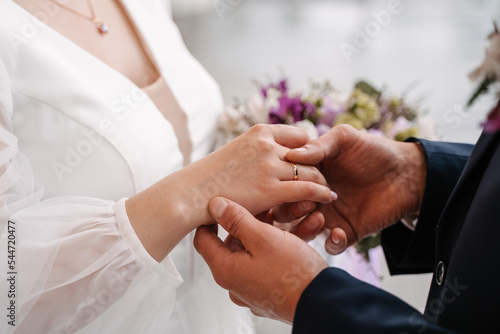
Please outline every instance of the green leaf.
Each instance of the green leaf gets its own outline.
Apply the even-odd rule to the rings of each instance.
[[[364,81],[360,81],[356,83],[355,88],[361,90],[362,92],[371,96],[377,95],[378,96],[382,93],[380,92],[371,85],[368,83]]]
[[[378,246],[381,245],[381,239],[380,234],[375,234],[373,235],[368,237],[358,242],[355,247],[359,254],[360,253],[364,257],[367,262],[370,262],[369,251],[369,250]]]
[[[486,76],[481,82],[476,89],[474,93],[469,100],[466,107],[470,107],[480,95],[481,95],[488,92],[489,88],[490,85],[496,81],[494,77],[492,76]]]

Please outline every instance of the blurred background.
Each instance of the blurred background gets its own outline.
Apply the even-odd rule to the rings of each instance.
[[[188,48],[218,82],[227,103],[236,97],[245,99],[257,91],[252,79],[264,82],[269,78],[278,79],[284,74],[288,77],[292,88],[307,89],[309,79],[321,80],[328,79],[341,91],[350,91],[357,80],[364,79],[378,87],[387,87],[388,91],[398,95],[408,90],[410,99],[418,100],[423,98],[423,106],[435,125],[434,133],[440,140],[474,143],[480,134],[480,123],[495,103],[494,96],[483,96],[470,110],[464,107],[476,85],[468,80],[468,74],[482,62],[488,34],[493,30],[493,21],[500,19],[500,1],[496,0],[414,0],[369,0],[173,0],[173,13]],[[400,277],[389,277],[384,263],[380,273],[385,277],[380,283],[381,287],[395,294],[420,310],[424,308],[431,275],[419,275]],[[398,12],[384,21],[385,25],[354,53],[345,52],[347,47],[359,45],[359,30],[363,31],[381,10],[387,10],[392,2]],[[266,322],[259,326],[259,333],[290,333],[290,327],[271,322]]]

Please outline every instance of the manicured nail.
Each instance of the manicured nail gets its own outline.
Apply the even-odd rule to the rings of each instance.
[[[220,198],[216,198],[212,200],[210,204],[210,211],[211,211],[214,218],[219,219],[223,214],[228,204],[224,199]]]
[[[338,199],[338,194],[336,192],[332,191],[331,192],[332,198],[334,201]]]
[[[298,205],[299,210],[301,210],[301,212],[307,212],[312,209],[312,204],[310,202],[304,201],[306,202],[299,202]]]
[[[340,239],[334,232],[331,237],[332,242],[337,245],[339,245],[341,240]]]

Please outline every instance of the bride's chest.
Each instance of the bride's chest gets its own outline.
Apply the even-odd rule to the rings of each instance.
[[[15,66],[10,67],[14,107],[14,130],[19,139],[20,148],[30,161],[37,180],[46,186],[46,196],[73,195],[84,195],[115,199],[135,194],[182,166],[182,155],[172,126],[148,97],[132,82],[97,59],[85,53],[48,29],[40,29],[36,36],[17,50]],[[164,31],[163,42],[150,44],[164,77],[188,119],[188,131],[193,143],[192,161],[197,160],[209,152],[212,146],[217,123],[217,116],[222,108],[222,101],[218,87],[214,81],[187,51],[174,31]]]

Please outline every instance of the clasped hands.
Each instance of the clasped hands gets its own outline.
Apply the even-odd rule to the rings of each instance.
[[[339,254],[350,245],[397,222],[402,218],[418,214],[425,186],[426,168],[424,155],[417,144],[396,142],[357,131],[349,126],[337,126],[325,135],[298,148],[299,140],[291,143],[290,147],[296,147],[285,154],[286,159],[299,165],[299,179],[304,166],[314,166],[322,174],[327,185],[338,195],[338,199],[317,204],[312,201],[303,201],[283,204],[272,210],[273,218],[279,221],[289,221],[309,213],[308,218],[298,225],[294,235],[261,222],[266,219],[261,215],[258,219],[244,207],[226,198],[216,197],[210,201],[209,209],[212,216],[230,235],[223,241],[218,238],[216,225],[198,227],[195,239],[195,247],[210,267],[217,283],[229,291],[230,297],[236,304],[250,308],[254,314],[292,323],[298,301],[305,288],[328,265],[320,255],[301,239],[310,239],[324,227],[330,231],[325,247],[330,254]],[[314,181],[323,183],[322,176],[317,176]],[[316,173],[314,169],[310,169],[311,175]],[[308,193],[304,198],[309,198],[312,193]]]

